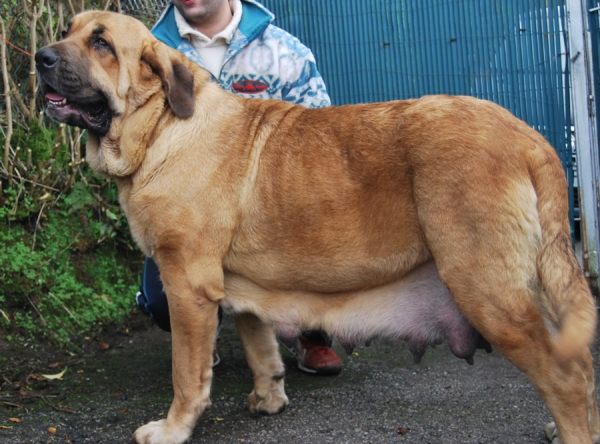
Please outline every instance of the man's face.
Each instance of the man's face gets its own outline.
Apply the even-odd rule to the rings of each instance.
[[[173,3],[187,22],[192,25],[205,24],[209,22],[218,15],[219,10],[226,4],[228,5],[228,0],[173,0]]]

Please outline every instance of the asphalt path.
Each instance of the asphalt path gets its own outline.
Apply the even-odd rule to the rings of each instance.
[[[344,361],[342,374],[331,377],[310,376],[299,372],[287,352],[283,352],[286,368],[286,391],[291,404],[276,416],[252,416],[246,408],[246,398],[252,387],[252,379],[231,319],[226,317],[218,345],[222,363],[216,368],[211,399],[213,404],[199,420],[190,443],[432,443],[455,444],[478,443],[547,443],[542,427],[551,420],[549,413],[527,378],[497,352],[477,351],[473,367],[453,356],[445,344],[427,352],[419,365],[415,365],[405,343],[383,339],[373,341],[369,347],[360,346],[350,357],[336,346]],[[85,341],[82,351],[74,355],[35,347],[29,351],[0,341],[0,353],[8,357],[0,371],[0,443],[132,443],[133,430],[148,421],[166,417],[172,396],[170,346],[170,335],[148,324],[134,329],[120,329]],[[67,369],[62,379],[46,381],[38,375],[58,372]],[[598,363],[599,346],[595,345],[592,351]]]

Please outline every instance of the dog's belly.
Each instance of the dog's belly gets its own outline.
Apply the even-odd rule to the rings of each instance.
[[[304,291],[282,290],[268,290],[237,274],[225,273],[225,297],[221,306],[234,312],[249,312],[274,325],[282,339],[294,337],[303,329],[323,329],[338,339],[349,350],[360,341],[375,336],[391,336],[408,341],[410,349],[418,362],[427,348],[447,340],[452,351],[456,356],[470,360],[481,341],[480,336],[459,311],[450,294],[439,278],[435,265],[431,261],[398,280],[386,285],[361,291],[332,293],[328,294]]]
[[[360,211],[355,208],[345,208],[345,215],[354,211],[359,214],[349,218],[336,218],[330,215],[313,212],[311,221],[300,225],[281,224],[276,226],[272,221],[290,218],[290,214],[283,214],[282,210],[266,222],[254,217],[249,217],[241,224],[231,249],[224,261],[225,268],[237,274],[246,276],[264,288],[281,290],[326,293],[357,291],[401,281],[405,275],[431,259],[431,254],[414,217],[408,217],[399,209],[397,215],[379,210],[381,222],[369,224],[363,222],[367,217],[363,213],[376,213],[375,207]]]
[[[374,257],[353,255],[350,251],[346,256],[338,258],[319,256],[304,256],[298,253],[290,260],[290,255],[279,252],[268,252],[256,254],[246,258],[238,257],[227,269],[241,275],[247,276],[259,285],[265,288],[292,291],[302,291],[320,293],[335,293],[343,291],[357,291],[375,287],[399,281],[411,270],[430,259],[430,253],[425,250],[408,254],[404,252],[382,257]]]

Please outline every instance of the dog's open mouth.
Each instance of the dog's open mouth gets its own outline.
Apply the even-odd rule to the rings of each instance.
[[[95,100],[91,100],[84,102],[79,102],[66,98],[47,84],[43,86],[44,96],[47,103],[47,115],[53,119],[66,124],[83,128],[100,135],[106,134],[109,130],[112,118],[112,114],[107,100],[103,97]]]

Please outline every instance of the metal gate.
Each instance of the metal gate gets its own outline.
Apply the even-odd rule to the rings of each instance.
[[[334,104],[383,101],[440,93],[473,96],[493,101],[508,109],[544,135],[558,152],[572,188],[574,183],[569,94],[569,81],[565,33],[565,0],[311,0],[261,0],[276,16],[276,24],[292,33],[312,49]],[[571,221],[575,217],[571,198]],[[571,188],[570,197],[576,196]]]

